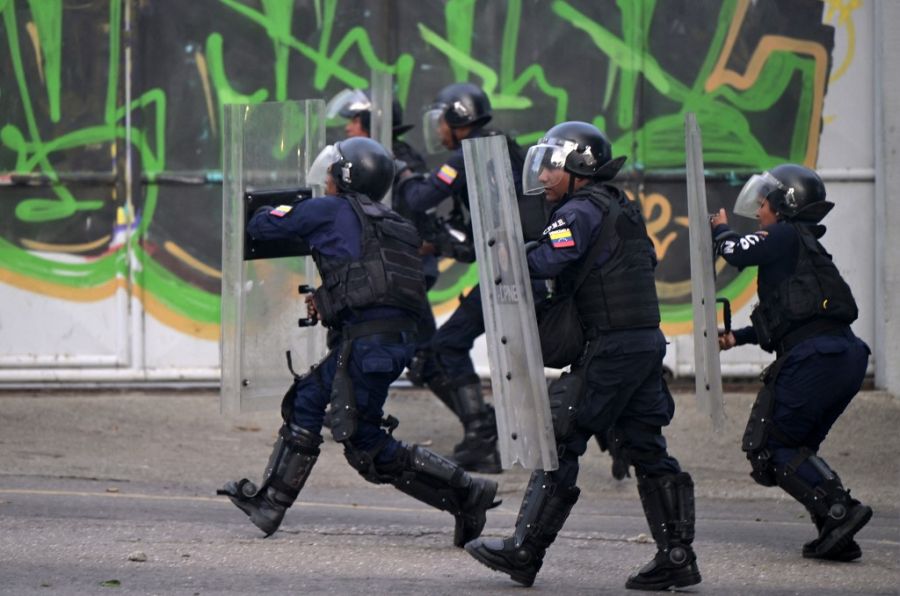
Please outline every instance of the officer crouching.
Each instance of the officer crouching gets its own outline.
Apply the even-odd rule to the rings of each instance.
[[[718,254],[733,266],[758,266],[758,303],[751,315],[751,326],[720,336],[720,349],[727,350],[737,345],[757,344],[778,357],[764,372],[764,385],[751,411],[742,446],[752,466],[751,476],[762,486],[779,486],[808,509],[819,535],[802,547],[803,557],[852,562],[862,554],[853,537],[871,518],[873,509],[852,498],[833,469],[817,454],[826,434],[862,386],[870,350],[848,327],[859,315],[852,293],[819,240],[826,231],[820,222],[835,204],[825,200],[825,187],[817,173],[800,165],[784,164],[751,178],[743,188],[734,207],[735,214],[759,219],[761,230],[743,237],[730,230],[724,208],[710,220]]]
[[[403,444],[390,435],[398,423],[393,417],[384,418],[383,408],[390,385],[409,364],[415,350],[417,318],[426,305],[425,283],[418,251],[420,240],[413,225],[379,202],[391,185],[395,168],[390,154],[377,142],[363,137],[344,140],[322,151],[309,171],[310,182],[318,177],[325,183],[326,195],[256,212],[247,226],[248,233],[256,242],[302,239],[310,246],[323,284],[307,299],[308,313],[329,328],[329,354],[306,375],[296,378],[284,397],[282,412],[284,422],[259,486],[247,479],[229,482],[220,490],[268,536],[275,532],[308,478],[320,452],[322,420],[330,402],[331,432],[343,448],[348,462],[369,482],[391,484],[402,492],[455,516],[454,544],[459,547],[480,535],[497,491],[497,482],[472,477],[457,465],[420,446]]]

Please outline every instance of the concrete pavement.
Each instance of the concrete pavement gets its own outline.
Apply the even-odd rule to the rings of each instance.
[[[521,590],[509,578],[483,567],[452,545],[452,517],[429,509],[389,487],[368,485],[346,464],[340,446],[327,439],[312,477],[278,533],[266,540],[216,489],[229,479],[260,476],[280,421],[275,411],[222,418],[212,392],[22,393],[0,392],[0,594],[90,594],[99,593],[158,594],[335,593],[409,594],[506,593]],[[713,594],[896,594],[900,585],[900,440],[900,400],[879,392],[862,392],[833,430],[822,451],[857,497],[875,507],[875,517],[857,538],[865,553],[858,563],[840,564],[802,559],[799,546],[813,537],[813,528],[802,508],[780,491],[753,485],[739,444],[752,393],[726,395],[727,427],[717,434],[695,408],[692,394],[676,392],[677,414],[667,434],[671,452],[695,478],[698,516],[696,548],[704,581],[691,592]],[[529,593],[622,593],[626,575],[653,555],[633,478],[620,483],[610,476],[608,456],[592,447],[585,457],[579,484],[584,492]],[[387,409],[402,421],[395,435],[409,442],[429,443],[437,452],[448,453],[461,433],[457,422],[437,400],[418,390],[396,390]],[[511,530],[529,472],[517,468],[498,476],[504,505],[489,513],[485,534],[503,536]]]

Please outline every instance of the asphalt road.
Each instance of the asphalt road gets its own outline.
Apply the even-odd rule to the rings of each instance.
[[[215,395],[207,393],[23,394],[0,394],[0,594],[360,594],[521,594],[523,589],[503,575],[489,570],[452,545],[452,517],[426,507],[390,487],[369,485],[347,466],[339,446],[329,440],[306,488],[276,534],[267,539],[215,489],[232,477],[259,478],[280,420],[275,412],[219,417]],[[688,591],[707,594],[897,594],[900,587],[900,443],[895,436],[900,418],[900,401],[879,393],[864,393],[853,403],[822,449],[855,495],[875,508],[875,518],[857,537],[865,554],[859,562],[842,564],[802,559],[799,546],[813,537],[813,528],[802,508],[779,491],[753,485],[739,449],[740,431],[752,394],[729,394],[727,427],[719,434],[694,410],[692,395],[677,394],[679,412],[668,433],[670,449],[697,482],[697,551],[704,582]],[[610,476],[608,456],[593,448],[585,457],[580,483],[583,493],[529,593],[580,594],[624,594],[624,578],[654,554],[633,479],[618,482]],[[430,443],[438,452],[450,450],[460,428],[440,403],[421,392],[406,390],[392,396],[389,410],[402,420],[396,435],[405,440]],[[529,472],[519,469],[499,475],[504,503],[489,514],[485,535],[504,536],[511,530]]]

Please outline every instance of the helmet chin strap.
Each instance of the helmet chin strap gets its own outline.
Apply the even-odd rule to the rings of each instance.
[[[562,198],[564,199],[571,196],[573,193],[575,184],[576,176],[570,172],[570,175],[567,192]]]

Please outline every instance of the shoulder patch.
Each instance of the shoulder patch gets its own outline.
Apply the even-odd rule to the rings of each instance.
[[[270,215],[281,218],[288,214],[292,210],[292,206],[288,205],[280,205],[270,211],[269,214]]]
[[[556,249],[571,247],[575,247],[575,241],[570,229],[567,227],[562,227],[549,232],[549,236],[552,243],[553,248]]]
[[[559,228],[564,227],[568,225],[567,221],[562,216],[553,221],[543,230],[542,235],[548,235],[552,231]]]
[[[443,164],[437,173],[437,177],[446,184],[450,185],[454,182],[458,175],[458,171],[453,167],[448,164]]]

